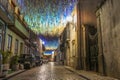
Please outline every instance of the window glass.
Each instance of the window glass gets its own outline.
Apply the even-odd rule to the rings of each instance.
[[[12,43],[12,36],[10,35],[8,35],[8,43],[7,47],[8,51],[11,51]]]
[[[19,42],[16,38],[15,45],[15,54],[18,54],[18,46]]]

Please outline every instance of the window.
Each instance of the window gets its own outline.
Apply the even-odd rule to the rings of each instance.
[[[8,43],[7,47],[8,51],[11,51],[12,45],[12,36],[10,35],[8,35]]]
[[[20,43],[20,54],[23,54],[23,43]]]
[[[4,40],[3,42],[4,38],[4,31],[5,25],[3,21],[1,19],[0,22],[0,50],[3,50],[4,46],[4,42],[3,44]]]
[[[19,42],[16,38],[15,45],[15,54],[18,54],[18,44]]]
[[[2,37],[0,33],[0,51],[2,48]]]
[[[24,50],[24,54],[27,54],[27,46],[25,44]]]
[[[3,25],[1,24],[0,24],[0,35],[2,32]]]

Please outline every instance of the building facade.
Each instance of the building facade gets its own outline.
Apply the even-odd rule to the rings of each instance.
[[[114,77],[119,78],[120,73],[119,64],[119,54],[118,54],[120,49],[119,48],[119,13],[118,6],[120,3],[120,1],[118,0],[95,0],[91,1],[85,0],[87,1],[81,0],[79,0],[77,7],[77,31],[78,55],[78,65],[77,69],[79,69],[93,71],[100,73],[102,75],[106,75]],[[91,4],[93,5],[95,6],[91,6]]]
[[[0,49],[3,50],[4,45],[5,33],[4,34],[5,31],[5,27],[6,29],[5,24],[1,19],[0,21]]]
[[[71,21],[68,21],[66,25],[62,34],[61,35],[60,40],[61,46],[60,44],[61,51],[64,57],[64,64],[71,67],[76,69],[77,65],[77,57],[78,59],[77,55],[78,57],[77,52],[77,29],[76,31],[77,23],[77,14],[76,7],[75,7],[70,17],[71,17]]]
[[[0,50],[4,52],[8,51],[12,53],[11,57],[15,56],[15,55],[20,56],[20,54],[33,54],[35,56],[40,56],[40,52],[42,48],[39,46],[43,43],[40,43],[39,37],[34,32],[33,33],[29,27],[28,29],[28,26],[24,19],[24,16],[20,14],[20,12],[19,7],[15,4],[14,0],[0,0]],[[10,63],[11,59],[10,57],[10,59],[8,64],[8,68]],[[0,67],[2,65],[1,63]]]
[[[9,3],[9,1],[0,0],[0,48],[3,52],[4,51],[4,47],[5,43],[4,45],[5,41],[6,29],[6,28],[8,25],[14,23],[12,21],[13,19],[11,13],[13,12],[13,8],[12,10],[11,7]],[[8,9],[8,7],[9,7],[9,8]]]
[[[96,28],[92,25],[91,25],[85,24],[87,25],[82,25],[82,43],[83,41],[82,45],[83,46],[82,49],[83,54],[82,52],[82,59],[83,57],[82,61],[82,65],[84,70],[88,70],[98,72],[98,41],[97,28]]]
[[[118,0],[106,0],[103,4],[102,2],[99,8],[96,13],[97,15],[98,34],[99,42],[98,40],[100,51],[99,49],[99,54],[103,55],[103,60],[104,58],[102,66],[104,66],[104,71],[105,75],[106,75],[118,78],[120,79],[120,53],[119,55],[120,49],[120,38],[119,34],[120,26],[120,14],[119,16],[120,11],[119,7],[118,7],[120,3],[120,1]]]
[[[26,44],[25,46],[25,40],[28,39],[29,39],[29,32],[27,28],[27,25],[26,25],[24,20],[21,14],[20,15],[20,11],[18,7],[16,6],[15,5],[13,1],[11,0],[11,2],[9,1],[8,5],[9,3],[12,9],[13,9],[14,13],[12,16],[13,18],[12,22],[14,22],[12,24],[8,24],[6,28],[5,43],[4,51],[10,51],[14,54],[13,55],[17,54],[15,55],[23,54],[24,53],[26,48],[25,49]]]
[[[99,4],[103,1],[105,0],[91,0],[93,1],[85,0],[79,0],[77,6],[77,34],[78,52],[77,50],[78,54],[78,64],[77,69],[88,70],[98,72],[100,72],[99,69],[98,65],[99,67],[100,65],[98,60],[99,56],[99,55],[97,51],[98,49],[98,44],[97,40],[98,42],[97,26],[97,19],[95,11],[96,11],[98,4]],[[103,69],[100,70],[103,71]],[[92,5],[94,6],[91,6]]]

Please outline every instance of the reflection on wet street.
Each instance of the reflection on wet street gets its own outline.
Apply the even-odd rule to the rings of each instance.
[[[52,62],[51,62],[47,64],[43,64],[42,66],[34,68],[24,72],[9,79],[7,80],[87,80],[85,79],[84,79],[78,75],[64,68],[64,66],[61,66],[56,64]]]

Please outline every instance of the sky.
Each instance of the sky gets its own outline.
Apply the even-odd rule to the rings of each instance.
[[[49,51],[45,51],[44,54],[46,55],[50,55],[54,53],[54,51],[52,50],[47,50]]]
[[[44,42],[45,40],[45,46],[51,48],[56,46],[57,48],[58,44],[58,38],[57,38],[60,34],[64,28],[67,21],[66,21],[68,16],[69,17],[74,8],[74,7],[77,2],[77,0],[16,0],[16,2],[20,9],[22,15],[23,13],[24,17],[24,18],[27,23],[29,28],[33,30],[36,34],[40,35],[40,37]],[[48,37],[50,38],[45,38]]]
[[[42,40],[43,44],[44,45],[46,49],[50,50],[54,49],[53,50],[57,48],[59,46],[58,37],[52,36],[54,37],[49,36],[46,36],[40,35],[40,39]]]

